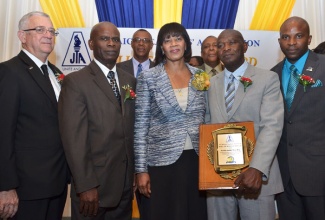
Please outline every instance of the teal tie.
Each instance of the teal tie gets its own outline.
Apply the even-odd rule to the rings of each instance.
[[[290,73],[290,77],[289,81],[286,95],[285,99],[287,106],[288,110],[290,110],[292,102],[293,101],[296,90],[296,88],[299,82],[299,75],[297,71],[297,68],[293,65],[291,65],[290,68],[291,72]]]

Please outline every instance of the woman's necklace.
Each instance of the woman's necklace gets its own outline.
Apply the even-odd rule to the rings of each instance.
[[[183,96],[182,89],[181,87],[180,89],[176,89],[178,95],[182,97]]]

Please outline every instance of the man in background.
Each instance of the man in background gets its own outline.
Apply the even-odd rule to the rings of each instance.
[[[29,219],[38,220],[56,220],[62,218],[66,198],[69,173],[59,132],[58,117],[58,106],[57,101],[60,91],[60,86],[55,75],[60,75],[61,71],[47,60],[54,47],[56,32],[49,16],[42,12],[32,12],[23,16],[19,22],[18,37],[22,44],[22,51],[15,57],[10,60],[0,64],[0,193],[0,218],[11,218],[21,220]]]
[[[59,121],[63,144],[69,166],[71,170],[73,183],[71,189],[72,219],[91,219],[102,220],[106,219],[131,220],[134,176],[134,157],[133,144],[134,122],[134,99],[127,95],[130,89],[135,90],[136,78],[115,65],[121,48],[120,33],[114,24],[107,22],[100,22],[92,28],[88,44],[94,55],[94,60],[86,67],[76,72],[67,75],[62,86],[62,90],[59,100]]]
[[[325,101],[324,97],[325,91],[325,56],[313,52],[307,48],[310,43],[312,38],[307,21],[299,17],[292,17],[284,21],[280,28],[280,38],[278,39],[281,49],[286,58],[271,69],[278,73],[281,81],[281,85],[282,93],[285,101],[284,112],[284,128],[277,152],[284,188],[284,192],[277,196],[277,202],[279,214],[279,219],[312,220],[325,219],[325,137],[324,133],[325,127]],[[301,78],[304,74],[307,78],[312,77],[315,83],[308,83],[304,86],[307,81]]]
[[[133,35],[131,46],[133,50],[133,58],[129,60],[118,63],[117,66],[129,73],[134,74],[134,77],[138,77],[141,71],[146,70],[153,67],[154,63],[149,59],[149,54],[153,46],[152,36],[151,35],[147,30],[143,29],[138,29]]]
[[[213,36],[207,36],[202,43],[201,48],[201,56],[203,59],[204,63],[203,65],[198,67],[208,73],[211,77],[223,71],[223,67],[218,57],[217,52],[217,38]]]

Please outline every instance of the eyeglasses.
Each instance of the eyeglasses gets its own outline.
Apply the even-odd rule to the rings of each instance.
[[[144,44],[148,44],[152,42],[152,40],[148,38],[134,38],[131,40],[137,43],[143,42]]]
[[[58,31],[54,30],[56,29],[51,28],[47,29],[47,28],[43,26],[39,26],[32,29],[27,29],[22,31],[36,31],[37,34],[46,34],[48,32],[53,36],[57,36],[59,34]]]

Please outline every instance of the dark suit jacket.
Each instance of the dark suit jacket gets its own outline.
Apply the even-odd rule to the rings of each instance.
[[[277,152],[279,164],[284,186],[286,186],[291,178],[293,184],[298,193],[305,196],[316,196],[325,195],[325,137],[324,133],[325,129],[325,100],[324,96],[325,92],[325,56],[310,51],[308,58],[303,69],[303,74],[311,76],[316,80],[320,80],[324,85],[320,87],[315,87],[307,86],[305,93],[302,85],[298,84],[295,96],[289,113],[285,104],[285,110],[284,127],[283,132]],[[281,81],[281,91],[282,89],[282,72],[284,60],[271,69],[278,73]],[[313,71],[306,71],[308,69]]]
[[[129,59],[129,60],[118,63],[117,62],[117,67],[118,67],[131,74],[134,76],[133,62],[132,59],[135,59],[133,58],[131,59]],[[150,63],[149,68],[155,67],[154,66],[154,61],[153,63],[150,59]]]
[[[100,203],[100,207],[113,207],[117,206],[121,198],[123,188],[125,184],[132,187],[134,171],[133,132],[134,132],[134,100],[129,100],[123,101],[125,94],[125,90],[121,87],[128,84],[134,89],[136,81],[134,77],[117,67],[122,103],[122,108],[119,104],[107,79],[97,64],[93,60],[89,65],[79,71],[67,75],[64,80],[59,100],[59,113],[60,129],[66,155],[72,174],[74,183],[71,195],[72,199],[78,199],[76,194],[98,187]],[[125,182],[126,175],[128,181],[129,182]]]
[[[19,198],[25,200],[31,200],[52,197],[62,193],[67,184],[68,170],[60,137],[59,130],[57,113],[57,103],[54,92],[38,67],[24,52],[20,52],[19,55],[6,62],[0,64],[0,154],[0,191],[12,189],[16,188]],[[49,63],[49,67],[55,72],[61,72],[55,66]]]

